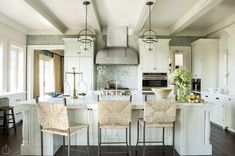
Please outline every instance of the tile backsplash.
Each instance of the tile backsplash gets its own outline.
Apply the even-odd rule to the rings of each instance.
[[[134,65],[97,65],[96,68],[96,87],[98,90],[107,86],[108,81],[112,80],[117,81],[118,88],[119,87],[123,87],[133,89],[137,89],[137,82],[138,66]]]

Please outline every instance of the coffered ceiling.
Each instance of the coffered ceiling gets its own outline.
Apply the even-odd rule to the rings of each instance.
[[[27,34],[76,34],[84,27],[85,15],[85,8],[82,4],[84,0],[0,0],[0,23],[10,26]],[[193,35],[207,35],[220,29],[235,23],[235,0],[150,0],[154,2],[152,9],[152,26],[161,35],[181,35],[179,34],[189,35],[193,32],[198,32]],[[97,32],[102,32],[103,28],[110,26],[127,26],[131,32],[139,34],[148,24],[147,22],[148,16],[148,9],[145,4],[147,0],[90,0],[91,4],[88,8],[88,26]]]

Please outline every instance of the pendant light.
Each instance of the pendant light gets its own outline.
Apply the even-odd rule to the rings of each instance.
[[[91,45],[93,41],[94,43],[95,37],[95,33],[94,35],[93,31],[92,31],[87,28],[87,8],[90,3],[89,1],[85,1],[84,0],[83,5],[85,5],[86,9],[85,24],[85,29],[81,30],[78,35],[78,42],[82,43],[81,44],[81,50],[86,51],[90,49],[92,45]]]
[[[149,8],[149,23],[148,27],[149,26],[147,30],[145,30],[141,36],[143,44],[145,45],[145,49],[146,48],[150,51],[151,51],[156,48],[156,44],[158,41],[158,37],[156,31],[154,31],[151,27],[151,7],[153,4],[153,2],[151,1],[147,2],[146,4]]]

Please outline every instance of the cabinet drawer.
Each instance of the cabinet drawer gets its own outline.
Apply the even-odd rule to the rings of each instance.
[[[24,93],[19,93],[21,94],[17,94],[11,95],[9,97],[10,102],[10,106],[11,106],[15,107],[18,103],[24,101],[26,98],[26,94]]]

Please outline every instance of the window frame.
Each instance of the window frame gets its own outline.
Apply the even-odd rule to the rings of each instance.
[[[7,91],[14,92],[25,92],[26,90],[26,46],[22,44],[18,43],[14,41],[9,40],[8,49],[8,53],[7,57],[8,63],[8,71],[7,76],[8,74],[7,81],[8,79]],[[10,90],[10,55],[12,47],[12,46],[19,47],[17,48],[22,48],[23,52],[23,70],[22,68],[23,76],[23,86],[22,90],[13,90],[15,91]],[[15,72],[16,72],[16,75],[18,75],[19,71],[18,67]],[[16,81],[16,84],[18,84],[17,78],[15,81]],[[16,62],[18,63],[19,61],[17,60]]]
[[[3,44],[3,51],[2,66],[2,82],[1,81],[0,83],[2,83],[2,91],[1,89],[0,92],[4,92],[7,91],[7,73],[8,75],[7,70],[8,72],[7,67],[8,69],[7,60],[7,39],[6,39],[2,37],[0,37],[0,42],[4,43]]]

